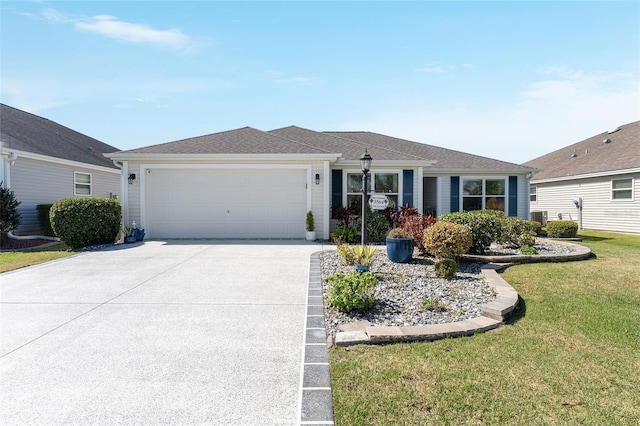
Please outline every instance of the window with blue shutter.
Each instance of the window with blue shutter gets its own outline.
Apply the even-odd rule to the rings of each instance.
[[[342,170],[332,170],[332,183],[331,196],[332,216],[333,218],[333,207],[338,206],[342,206],[342,184],[343,180],[342,177],[343,175]]]
[[[402,174],[403,176],[403,183],[402,181],[403,189],[403,195],[402,199],[403,205],[407,205],[410,207],[414,207],[413,192],[414,183],[413,176],[413,170],[403,170]]]
[[[517,192],[518,192],[517,180],[517,176],[509,176],[509,184],[508,197],[509,203],[508,212],[508,216],[517,216],[518,208]]]
[[[456,212],[460,210],[460,176],[451,176],[450,181],[451,179],[450,198],[450,212]]]

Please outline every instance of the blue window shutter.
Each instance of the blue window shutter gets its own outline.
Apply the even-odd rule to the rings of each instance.
[[[460,178],[459,176],[451,176],[451,185],[450,194],[451,192],[450,201],[450,212],[458,212],[460,209]]]
[[[342,206],[343,201],[342,200],[342,170],[332,170],[332,178],[331,201],[331,207],[338,206]]]
[[[508,216],[517,216],[518,208],[517,191],[518,193],[517,180],[517,176],[509,176],[509,192],[508,197],[509,201]]]
[[[403,186],[402,201],[403,205],[407,205],[410,207],[414,207],[413,194],[413,189],[414,185],[413,178],[413,170],[403,170]]]

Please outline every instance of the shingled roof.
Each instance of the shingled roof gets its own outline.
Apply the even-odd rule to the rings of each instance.
[[[320,132],[295,126],[290,126],[266,132],[249,127],[232,130],[119,152],[116,157],[122,158],[128,154],[174,154],[179,155],[192,154],[340,154],[340,160],[357,161],[366,148],[376,161],[405,161],[422,162],[436,169],[456,169],[512,171],[530,171],[528,167],[452,150],[369,132]]]
[[[542,170],[534,175],[532,181],[567,177],[640,168],[640,121],[621,126],[613,131],[604,132],[582,141],[565,147],[527,162],[523,165]]]
[[[0,104],[0,149],[7,151],[15,150],[105,167],[117,169],[112,161],[104,157],[104,153],[118,152],[118,148],[112,146],[68,128],[53,121],[9,106],[4,104]]]

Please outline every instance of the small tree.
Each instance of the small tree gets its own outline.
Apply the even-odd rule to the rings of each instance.
[[[16,199],[14,193],[11,189],[3,187],[0,181],[0,231],[3,235],[15,229],[19,226],[21,217],[17,207],[22,203]]]

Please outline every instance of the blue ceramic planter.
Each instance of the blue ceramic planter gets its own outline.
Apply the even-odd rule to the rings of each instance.
[[[130,243],[135,243],[136,241],[136,237],[134,236],[125,236],[124,238],[124,242],[129,244]]]
[[[134,234],[136,241],[142,241],[145,235],[145,233],[144,229],[136,228],[134,230]]]
[[[392,238],[386,237],[386,248],[388,257],[392,262],[399,263],[407,263],[411,261],[414,247],[414,238]]]
[[[358,272],[369,272],[370,268],[371,267],[367,265],[355,264],[355,270]]]

